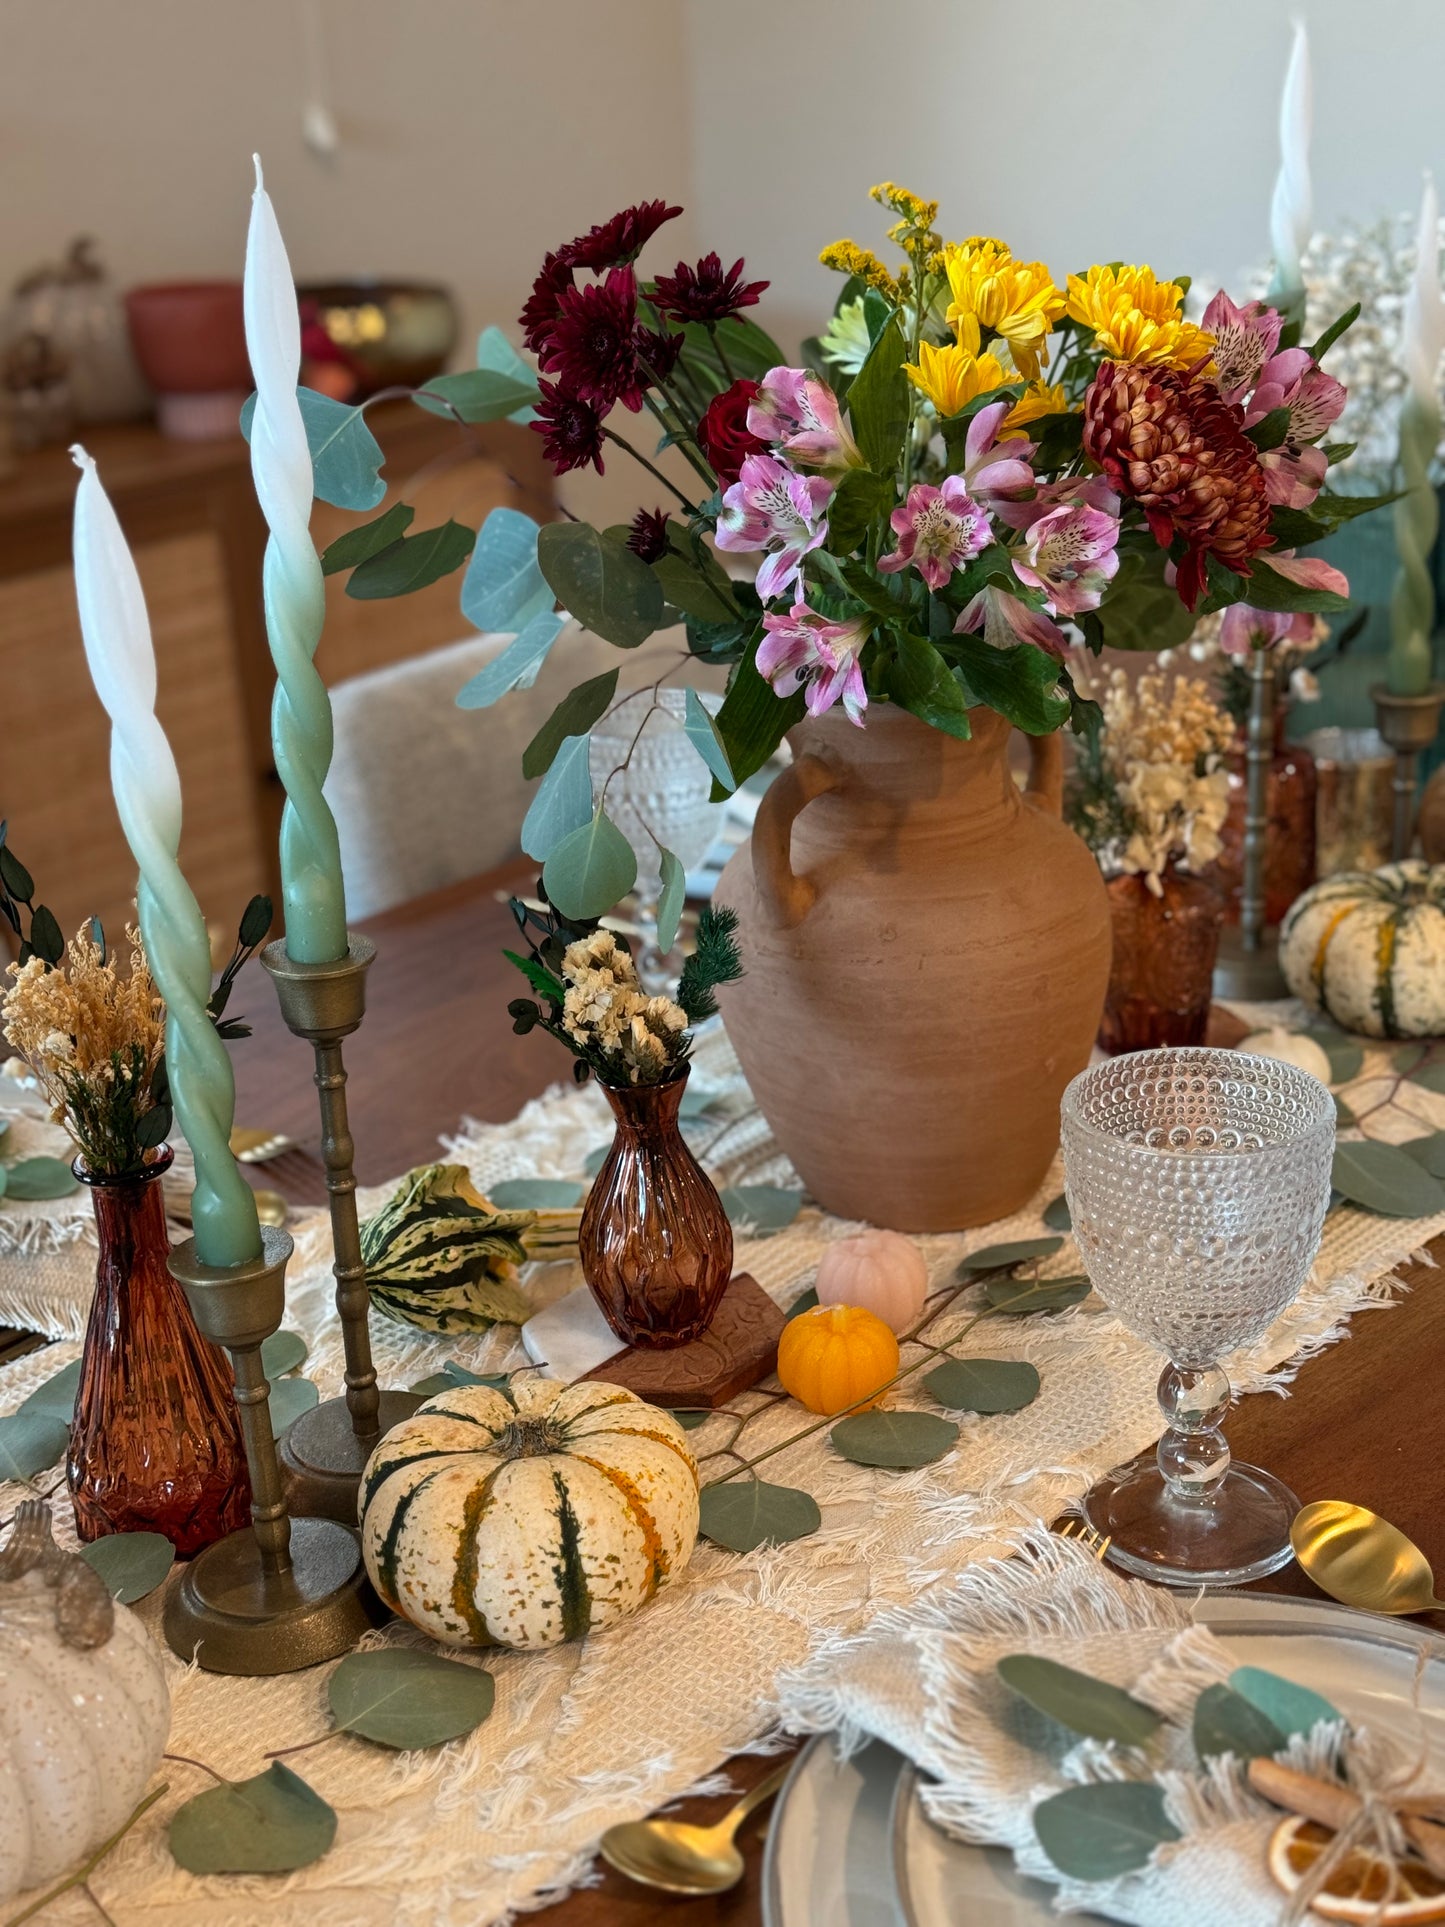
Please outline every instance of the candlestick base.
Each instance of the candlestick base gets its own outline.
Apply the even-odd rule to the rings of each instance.
[[[1286,998],[1290,993],[1278,963],[1278,931],[1268,927],[1259,933],[1259,946],[1251,951],[1244,946],[1245,932],[1237,925],[1223,929],[1212,985],[1215,1000],[1251,1002],[1267,1002]]]
[[[278,1447],[289,1507],[292,1514],[356,1524],[359,1482],[366,1463],[380,1438],[409,1416],[424,1402],[421,1395],[400,1391],[384,1391],[380,1393],[378,1431],[369,1437],[356,1434],[345,1398],[331,1398],[299,1416],[281,1437]]]
[[[1445,703],[1445,683],[1434,683],[1417,695],[1397,695],[1381,683],[1370,688],[1379,732],[1395,753],[1396,763],[1393,782],[1394,806],[1391,855],[1398,862],[1409,856],[1413,844],[1419,755],[1435,741]]]

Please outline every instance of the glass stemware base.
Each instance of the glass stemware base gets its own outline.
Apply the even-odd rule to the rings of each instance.
[[[1109,1539],[1107,1561],[1136,1576],[1180,1587],[1238,1586],[1275,1572],[1293,1560],[1288,1528],[1301,1503],[1284,1483],[1262,1468],[1236,1463],[1203,1495],[1179,1496],[1150,1455],[1116,1469],[1092,1487],[1082,1503],[1087,1524]]]

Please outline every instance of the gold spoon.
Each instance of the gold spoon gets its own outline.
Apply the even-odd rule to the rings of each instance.
[[[289,1218],[289,1207],[284,1197],[276,1191],[257,1187],[254,1192],[258,1217],[261,1223],[274,1227],[285,1228]]]
[[[1304,1507],[1292,1522],[1290,1538],[1298,1563],[1320,1588],[1347,1606],[1388,1614],[1412,1614],[1432,1610],[1445,1610],[1445,1602],[1436,1597],[1432,1568],[1420,1549],[1391,1523],[1365,1508],[1342,1501],[1326,1500]]]
[[[603,1834],[600,1845],[602,1856],[615,1870],[640,1883],[679,1895],[696,1896],[721,1893],[736,1885],[744,1874],[744,1861],[733,1840],[745,1819],[781,1787],[791,1769],[791,1760],[764,1778],[714,1826],[699,1826],[663,1818],[614,1825]]]

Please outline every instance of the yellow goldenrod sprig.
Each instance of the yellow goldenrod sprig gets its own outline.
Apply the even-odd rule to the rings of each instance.
[[[842,239],[824,248],[819,257],[821,264],[836,271],[856,278],[875,290],[891,303],[896,306],[900,297],[899,282],[872,252],[847,239]]]

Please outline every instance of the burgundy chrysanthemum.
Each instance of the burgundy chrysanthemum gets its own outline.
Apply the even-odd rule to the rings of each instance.
[[[716,323],[757,302],[762,292],[771,284],[767,280],[743,284],[740,279],[745,263],[741,257],[725,273],[717,252],[711,252],[699,260],[694,268],[680,261],[673,275],[657,277],[653,299],[654,307],[682,322]]]
[[[625,546],[643,561],[649,563],[657,561],[668,550],[668,513],[660,508],[652,512],[639,510],[633,520]]]
[[[592,462],[599,473],[604,473],[602,416],[587,401],[546,380],[539,380],[540,400],[534,405],[537,418],[528,426],[544,437],[545,454],[558,475]]]
[[[681,206],[668,206],[660,199],[625,208],[603,224],[595,225],[584,235],[578,237],[561,250],[562,257],[574,265],[589,268],[599,273],[611,267],[632,263],[661,225],[683,213]]]
[[[595,404],[603,413],[619,401],[633,413],[640,411],[646,379],[639,367],[635,345],[636,319],[636,277],[630,266],[611,269],[605,281],[561,290],[558,311],[539,357],[542,370],[557,376],[560,387],[583,400]]]
[[[530,352],[540,354],[548,339],[557,317],[562,294],[574,286],[574,275],[565,251],[547,253],[520,318],[524,342]]]
[[[635,337],[636,354],[647,376],[665,382],[672,373],[680,357],[685,344],[685,337],[680,333],[639,328]]]

